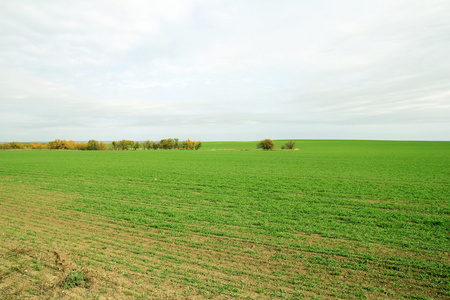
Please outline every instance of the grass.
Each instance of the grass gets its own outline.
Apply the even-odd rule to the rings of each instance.
[[[78,270],[89,280],[89,288],[80,285],[69,290],[76,297],[106,296],[116,298],[237,298],[241,299],[282,298],[330,299],[335,298],[443,299],[449,296],[449,255],[450,142],[335,141],[296,141],[297,151],[8,151],[0,151],[0,247],[0,296],[37,295],[58,297],[68,292],[64,285],[67,276]],[[256,149],[256,142],[204,142],[204,149]],[[275,141],[277,150],[287,141]]]
[[[259,141],[243,141],[227,142],[223,142],[217,141],[219,142],[203,142],[202,148],[200,149],[213,150],[218,150],[222,149],[233,150],[252,150],[256,149],[256,146]],[[275,149],[281,149],[281,146],[285,145],[286,141],[287,142],[291,140],[274,140],[275,144]],[[300,143],[304,143],[306,141],[297,141],[296,145],[297,146],[293,148],[298,148],[298,144]],[[292,141],[296,142],[295,140]]]
[[[73,288],[78,286],[82,287],[86,285],[85,277],[83,271],[79,270],[76,270],[69,273],[64,282],[64,288],[67,289]]]

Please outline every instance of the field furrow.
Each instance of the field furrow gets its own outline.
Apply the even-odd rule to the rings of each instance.
[[[225,299],[298,298],[313,299],[444,299],[450,296],[449,228],[450,160],[448,143],[419,143],[411,150],[406,142],[404,153],[399,153],[399,145],[380,142],[335,141],[323,149],[319,141],[307,143],[302,151],[120,151],[92,152],[66,151],[0,151],[0,297],[5,299],[32,298],[76,298]],[[72,274],[85,274],[75,286],[67,285]],[[352,146],[358,146],[358,152],[352,152]]]

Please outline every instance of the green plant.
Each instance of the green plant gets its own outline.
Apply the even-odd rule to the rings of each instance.
[[[11,149],[23,149],[24,147],[25,146],[21,143],[13,141],[14,142],[11,142],[9,146],[10,146]]]
[[[153,148],[156,143],[148,140],[144,143],[144,149],[151,150],[149,149],[153,149]]]
[[[165,150],[172,149],[173,149],[175,144],[175,140],[171,138],[167,139],[163,139],[160,141],[160,145],[161,149],[167,149]]]
[[[186,150],[193,150],[195,147],[195,141],[190,141],[192,140],[188,139],[187,140],[182,142],[182,148]]]
[[[103,142],[101,142],[94,140],[89,140],[86,146],[85,145],[85,150],[105,150],[107,149],[107,145]],[[82,148],[81,150],[83,150]]]
[[[48,143],[49,149],[69,149],[69,148],[68,144],[66,140],[62,140],[56,139],[53,141],[51,141]]]
[[[191,298],[244,298],[259,292],[259,298],[265,299],[273,295],[294,299],[302,292],[319,295],[325,298],[373,298],[427,297],[439,299],[450,296],[446,290],[449,272],[448,253],[448,203],[450,199],[448,169],[450,161],[449,142],[322,141],[303,142],[302,151],[200,151],[138,151],[134,152],[112,151],[102,153],[73,151],[5,151],[0,154],[0,171],[6,180],[0,180],[2,193],[0,209],[0,244],[5,249],[15,249],[2,257],[4,283],[16,278],[19,287],[24,274],[37,274],[31,258],[40,259],[43,268],[38,274],[44,278],[46,272],[61,272],[47,267],[50,258],[44,253],[23,252],[35,248],[46,249],[61,243],[76,261],[83,260],[84,277],[85,285],[94,285],[93,274],[113,276],[137,297],[150,290],[165,292],[176,285],[179,292],[188,290]],[[258,142],[248,142],[203,144],[206,149],[250,149]],[[96,288],[106,288],[105,297],[113,298],[117,285],[114,281],[95,280]],[[62,225],[44,220],[36,225],[36,220],[49,214],[65,221]],[[146,272],[153,278],[151,290],[148,284],[139,284]],[[416,284],[414,290],[405,288],[412,280]],[[374,289],[363,289],[368,281]],[[287,140],[274,141],[282,146]],[[85,292],[73,288],[72,293]],[[96,230],[84,230],[92,225]],[[330,285],[341,281],[343,285]]]
[[[134,145],[134,142],[130,140],[120,140],[122,141],[118,142],[118,148],[123,150],[127,150],[131,147],[130,146]]]
[[[285,143],[285,147],[286,149],[290,149],[290,150],[294,149],[295,145],[295,142],[291,141],[289,141]]]
[[[78,287],[82,287],[86,285],[86,281],[85,276],[82,270],[75,270],[68,274],[64,282],[64,288],[68,289],[71,288]]]
[[[259,149],[268,150],[273,150],[275,143],[270,139],[264,139],[266,140],[262,140],[257,144],[257,148]]]

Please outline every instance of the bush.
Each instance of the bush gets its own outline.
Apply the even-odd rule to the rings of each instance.
[[[155,143],[148,140],[143,144],[143,147],[144,149],[149,150],[153,148],[153,145]]]
[[[77,271],[72,271],[72,272],[68,274],[64,282],[64,288],[67,289],[77,287],[83,287],[86,285],[86,281],[84,273],[80,270],[75,270]]]
[[[285,147],[286,149],[290,149],[290,150],[294,149],[295,145],[295,142],[291,141],[289,141],[285,143]]]
[[[23,149],[24,147],[25,146],[21,143],[13,141],[13,142],[10,143],[9,146],[10,149]]]
[[[162,139],[159,144],[161,149],[167,149],[165,150],[172,149],[175,147],[175,140],[171,138],[167,139]]]
[[[118,149],[127,150],[129,150],[130,146],[134,145],[134,142],[130,140],[122,140],[117,143],[117,145]]]
[[[74,149],[77,150],[88,150],[88,143],[84,142],[80,142],[76,143],[76,144]]]
[[[49,142],[48,145],[49,149],[69,149],[69,145],[67,141],[66,140],[62,140],[56,139],[56,140]]]
[[[86,146],[82,144],[85,144],[83,143],[78,143],[81,145],[76,144],[76,146],[74,146],[79,148],[77,149],[84,150],[107,150],[107,144],[106,144],[103,142],[99,142],[95,140],[89,140]]]
[[[8,143],[0,143],[0,149],[2,150],[6,150],[10,149],[10,144]]]
[[[259,149],[268,150],[273,150],[275,143],[270,139],[264,139],[266,140],[262,140],[257,144],[257,148]]]
[[[186,139],[188,140],[182,142],[182,148],[186,150],[199,150],[202,146],[202,142],[200,141],[191,141],[190,139]]]
[[[187,140],[182,142],[182,148],[186,150],[193,150],[195,147],[195,141],[192,141],[188,139]]]
[[[87,144],[86,150],[98,150],[99,146],[99,142],[95,140],[89,140]]]
[[[179,149],[180,147],[179,139],[177,138],[174,139],[174,144],[173,148],[175,149]]]
[[[35,150],[38,149],[43,149],[47,146],[44,144],[42,144],[37,142],[33,142],[29,144],[28,143],[28,148],[31,149]]]

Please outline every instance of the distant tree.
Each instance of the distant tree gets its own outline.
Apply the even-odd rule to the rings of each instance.
[[[0,143],[0,150],[8,150],[10,148],[10,144],[8,143]]]
[[[195,146],[195,141],[190,141],[192,140],[188,139],[182,142],[182,148],[186,150],[194,150]]]
[[[66,145],[66,149],[75,150],[76,150],[78,149],[77,145],[78,143],[72,140],[68,140],[70,141],[67,141]]]
[[[57,149],[59,141],[60,140],[56,140],[48,142],[48,145],[49,149]]]
[[[160,148],[163,149],[167,149],[165,150],[172,149],[173,149],[175,144],[175,140],[171,138],[167,139],[162,139],[160,142]]]
[[[294,149],[295,145],[295,142],[291,141],[289,141],[285,143],[285,147],[286,149],[290,149],[290,150]]]
[[[79,150],[88,150],[88,143],[84,142],[79,142],[77,143],[76,144],[76,149]]]
[[[9,144],[9,148],[12,149],[23,149],[24,147],[25,146],[21,143],[13,141],[14,142],[10,142]]]
[[[202,146],[202,142],[200,141],[192,141],[189,139],[188,139],[182,142],[182,148],[186,150],[197,150],[201,148]]]
[[[100,148],[99,142],[95,140],[89,140],[87,144],[87,150],[99,150]]]
[[[118,146],[117,144],[119,144],[115,141],[112,141],[111,145],[114,151],[115,150],[116,150]]]
[[[273,150],[275,143],[270,139],[264,139],[266,140],[262,140],[257,144],[257,148],[259,149],[268,150]]]
[[[153,150],[157,150],[160,149],[160,143],[153,142],[152,146]]]
[[[130,142],[127,140],[122,140],[120,143],[122,150],[129,150],[130,146]]]
[[[174,139],[174,144],[173,148],[175,149],[179,149],[180,147],[179,139],[177,138]]]
[[[147,150],[150,150],[152,147],[152,142],[148,140],[143,144],[143,148]]]
[[[121,140],[118,144],[118,148],[124,150],[129,150],[130,146],[134,144],[134,142],[129,140]]]
[[[135,150],[139,149],[141,145],[139,141],[136,141],[133,145],[134,150]]]
[[[101,141],[99,142],[98,142],[96,150],[107,150],[108,147],[107,144]]]
[[[66,140],[61,140],[57,139],[48,143],[49,149],[69,149],[69,146]]]
[[[62,140],[61,143],[61,149],[65,149],[68,150],[70,146],[66,140]]]
[[[36,149],[43,149],[45,146],[45,144],[42,144],[37,142],[33,142],[33,143],[28,144],[28,148],[31,149],[35,150]]]
[[[127,145],[125,142],[125,140],[120,140],[122,141],[118,141],[117,144],[117,148],[120,150],[126,150],[128,146]]]

